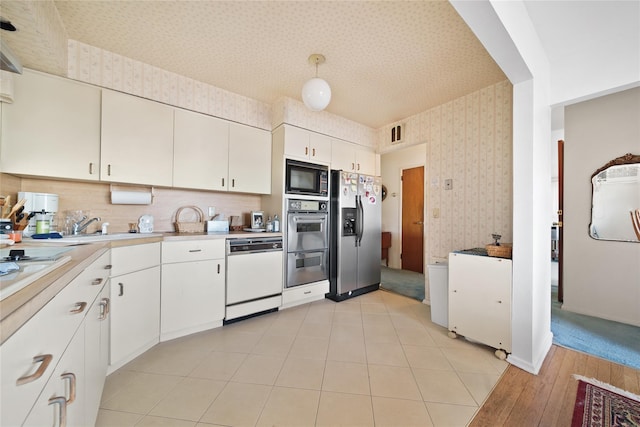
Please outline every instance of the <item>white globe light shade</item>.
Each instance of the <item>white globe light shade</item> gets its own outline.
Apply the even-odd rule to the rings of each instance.
[[[331,88],[325,80],[316,77],[311,79],[305,83],[302,89],[302,98],[305,105],[312,111],[320,111],[325,109],[331,101]]]

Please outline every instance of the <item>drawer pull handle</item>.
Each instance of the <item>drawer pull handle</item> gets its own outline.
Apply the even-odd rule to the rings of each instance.
[[[235,188],[235,179],[232,179],[232,188]]]
[[[316,155],[315,148],[313,148],[312,151],[312,156],[315,157]]]
[[[108,176],[111,176],[111,164],[108,164],[107,173]]]
[[[75,374],[71,373],[65,373],[60,376],[60,377],[63,381],[65,380],[69,380],[70,384],[69,389],[69,397],[66,401],[67,405],[71,404],[75,401],[76,395],[76,378]]]
[[[89,174],[92,175],[93,175],[94,171],[93,173],[93,164],[91,161],[89,164]]]
[[[308,147],[305,147],[305,156],[308,155]]]
[[[221,266],[219,262],[217,265],[217,274],[220,274],[221,270]]]
[[[99,304],[100,309],[100,313],[99,320],[105,320],[107,317],[110,311],[110,299],[108,298],[102,298]]]
[[[78,314],[83,312],[87,305],[87,303],[85,302],[78,302],[74,305],[78,308],[70,310],[70,313],[74,314]]]
[[[106,265],[105,268],[106,270],[110,270],[112,269],[112,265],[110,264]]]
[[[304,294],[311,294],[311,291],[305,291]]]
[[[47,369],[53,358],[51,354],[45,354],[33,357],[33,363],[40,363],[40,365],[36,371],[31,375],[24,376],[17,379],[16,384],[18,386],[26,384],[34,381],[41,377]]]
[[[48,404],[51,405],[59,404],[60,406],[59,414],[58,419],[60,427],[66,427],[66,410],[67,402],[64,396],[57,396],[49,399]]]
[[[123,283],[119,282],[121,283],[118,283],[119,287],[119,292],[118,296],[123,296],[124,294],[124,287]]]
[[[92,285],[99,285],[103,282],[103,278],[97,278],[92,281]]]
[[[188,251],[191,253],[201,252],[203,250],[199,249],[192,249]]]
[[[225,180],[226,179],[222,178],[222,187],[225,187]]]

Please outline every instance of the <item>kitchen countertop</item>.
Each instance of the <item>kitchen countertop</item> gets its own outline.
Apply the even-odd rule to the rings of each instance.
[[[196,233],[157,232],[144,237],[138,234],[129,239],[120,236],[117,240],[108,240],[88,242],[80,244],[75,241],[65,243],[64,239],[59,239],[43,241],[24,239],[22,243],[13,245],[11,249],[25,249],[46,246],[57,246],[72,247],[69,251],[65,252],[71,259],[45,275],[35,280],[20,290],[0,301],[0,344],[6,340],[87,267],[94,261],[111,248],[167,241],[265,237],[275,237],[282,236],[281,232],[261,232],[231,231],[230,232]]]

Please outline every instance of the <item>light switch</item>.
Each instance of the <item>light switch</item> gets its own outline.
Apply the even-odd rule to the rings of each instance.
[[[440,214],[440,212],[439,208],[433,208],[432,213],[433,218],[439,218]]]

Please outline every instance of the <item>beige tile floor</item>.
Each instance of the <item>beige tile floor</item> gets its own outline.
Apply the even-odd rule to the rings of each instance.
[[[507,363],[496,358],[493,349],[458,338],[448,338],[446,329],[430,322],[429,307],[415,300],[381,290],[338,303],[324,300],[256,317],[201,333],[159,344],[107,378],[98,419],[98,426],[301,426],[464,426],[469,422],[507,367]]]

